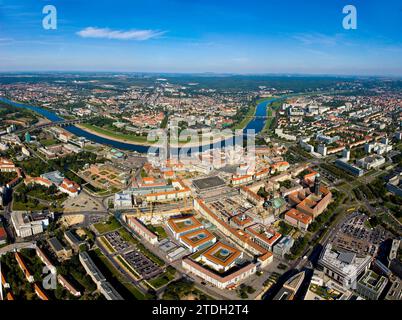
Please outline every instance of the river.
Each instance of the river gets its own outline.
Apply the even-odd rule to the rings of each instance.
[[[256,117],[266,117],[267,115],[267,108],[275,101],[279,99],[277,98],[271,98],[258,103],[255,114]],[[262,131],[265,125],[265,123],[267,119],[265,118],[255,118],[246,126],[245,130],[252,129],[254,129],[256,134],[257,134]]]
[[[118,149],[134,151],[141,153],[146,153],[149,147],[142,145],[130,144],[116,141],[101,137],[83,130],[75,126],[68,126],[64,128],[73,134],[79,136],[84,137],[94,142],[111,146]],[[23,108],[31,110],[54,122],[66,120],[53,112],[40,107],[15,102],[3,97],[0,97],[0,101],[1,101],[15,107]],[[279,98],[272,98],[261,102],[257,105],[256,110],[255,116],[260,116],[265,117],[267,113],[267,108],[270,104]],[[245,129],[254,129],[257,135],[263,128],[265,124],[266,118],[255,118],[249,122]],[[211,143],[210,148],[215,147]]]

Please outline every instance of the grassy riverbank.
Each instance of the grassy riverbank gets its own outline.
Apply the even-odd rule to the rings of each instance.
[[[142,136],[131,134],[127,134],[116,132],[102,128],[89,124],[81,124],[77,126],[84,130],[102,137],[122,142],[129,142],[141,144],[145,144],[143,145],[150,144],[147,142],[147,138],[146,136]]]
[[[249,108],[247,112],[241,121],[232,127],[233,130],[244,129],[249,123],[253,118],[256,112],[257,104],[255,104]]]
[[[267,108],[267,118],[264,127],[261,132],[262,133],[268,133],[272,128],[273,130],[272,126],[274,122],[275,118],[275,113],[278,111],[285,99],[281,99],[276,101],[275,101],[268,105]]]
[[[259,104],[265,101],[273,99],[275,97],[266,97],[268,98],[263,98],[256,101],[254,105],[249,108],[247,112],[244,116],[242,120],[238,123],[233,126],[232,125],[232,130],[241,129],[242,129],[246,128],[249,123],[253,120],[256,113],[257,107]]]

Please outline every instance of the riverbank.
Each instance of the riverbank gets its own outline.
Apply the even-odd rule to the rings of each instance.
[[[127,135],[122,133],[118,133],[95,126],[88,124],[77,124],[76,127],[84,131],[97,136],[110,140],[117,142],[124,143],[132,145],[139,145],[148,147],[153,145],[148,140],[147,142],[147,137],[143,136]],[[233,134],[228,134],[222,137],[214,137],[213,133],[204,135],[204,139],[209,141],[203,141],[199,135],[199,142],[181,142],[173,141],[170,143],[170,147],[178,147],[182,146],[191,147],[200,147],[201,143],[205,142],[205,145],[219,143],[229,138],[233,138]]]
[[[147,136],[128,135],[128,134],[119,133],[108,130],[92,125],[83,123],[85,124],[76,124],[75,126],[82,130],[95,135],[108,139],[119,142],[136,145],[149,146],[152,144],[147,141]]]
[[[237,124],[231,128],[232,130],[245,129],[255,118],[258,108],[259,105],[276,98],[273,96],[269,97],[265,97],[260,99],[256,101],[254,105],[250,107],[248,111],[242,120]]]
[[[255,104],[254,106],[250,107],[248,111],[242,120],[237,124],[230,129],[235,130],[243,129],[252,121],[257,109],[257,105],[259,104]]]
[[[286,98],[281,98],[279,99],[274,101],[267,105],[267,109],[266,114],[267,118],[264,126],[261,132],[262,134],[266,133],[271,129],[272,123],[274,120],[276,116],[275,112],[279,109],[284,100],[286,100]]]
[[[147,137],[132,135],[127,135],[87,124],[79,124],[81,125],[68,126],[64,128],[77,136],[81,136],[97,143],[109,145],[118,149],[130,150],[142,153],[146,153],[148,148],[153,144],[147,141]],[[249,110],[247,114],[241,122],[235,129],[245,129],[254,129],[256,133],[260,132],[264,125],[265,119],[256,119],[255,116],[264,116],[266,113],[266,105],[271,101],[275,101],[276,97],[259,99],[256,104]],[[225,143],[227,139],[231,145],[233,142],[233,133],[228,134],[223,137],[215,134],[212,132],[209,137],[205,135],[204,139],[194,142],[171,143],[170,148],[179,148],[183,146],[188,148],[199,147],[202,143],[202,147],[207,147],[209,143],[212,149],[213,144]],[[56,122],[66,120],[55,113],[39,107],[15,102],[0,96],[0,100],[12,106],[19,108],[24,108],[29,109],[50,120]]]

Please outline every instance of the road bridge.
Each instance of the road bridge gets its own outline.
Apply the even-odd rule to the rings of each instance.
[[[59,127],[64,127],[81,123],[86,122],[92,118],[81,118],[79,119],[66,120],[58,121],[54,121],[47,123],[46,123],[25,128],[15,131],[16,134],[24,133],[28,131],[40,130],[41,129],[58,126]]]

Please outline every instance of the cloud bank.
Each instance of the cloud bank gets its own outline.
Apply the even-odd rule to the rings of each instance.
[[[129,30],[125,31],[119,30],[114,30],[107,28],[88,27],[76,33],[81,37],[86,38],[101,38],[108,39],[127,40],[131,40],[142,41],[147,40],[161,36],[166,33],[164,31],[152,30]]]

